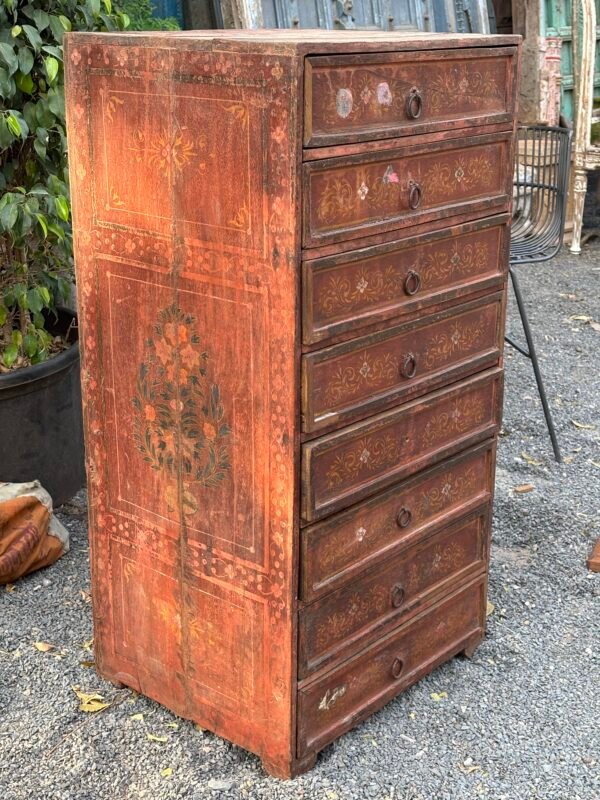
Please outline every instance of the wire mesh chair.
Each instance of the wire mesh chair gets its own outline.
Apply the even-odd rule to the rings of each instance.
[[[520,127],[517,132],[515,167],[513,189],[513,211],[510,246],[509,272],[527,344],[523,346],[507,335],[504,339],[519,352],[531,360],[542,405],[556,460],[562,461],[555,429],[546,395],[523,297],[514,267],[521,264],[545,261],[554,257],[562,245],[565,221],[570,161],[571,131],[564,128],[535,125]]]

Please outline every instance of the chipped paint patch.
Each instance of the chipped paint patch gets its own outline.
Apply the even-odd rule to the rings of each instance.
[[[351,90],[346,88],[342,88],[337,90],[336,101],[336,108],[338,116],[345,119],[351,114],[353,107],[353,96]]]

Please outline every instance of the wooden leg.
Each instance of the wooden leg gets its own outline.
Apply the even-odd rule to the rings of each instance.
[[[594,572],[600,572],[600,538],[594,546],[587,560],[587,565],[588,569]]]
[[[301,759],[297,759],[289,763],[272,762],[267,759],[262,759],[261,762],[264,770],[274,777],[285,780],[291,779],[311,770],[314,766],[316,762],[318,753],[310,753]]]
[[[479,634],[469,641],[462,652],[466,658],[471,659],[479,646],[483,640],[484,636],[483,634]]]
[[[583,214],[587,185],[587,172],[585,168],[581,167],[576,167],[574,172],[573,191],[573,230],[570,251],[575,254],[581,253],[581,234],[583,219]]]

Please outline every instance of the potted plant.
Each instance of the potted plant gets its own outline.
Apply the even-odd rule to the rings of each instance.
[[[79,362],[76,316],[71,304],[73,279],[62,56],[62,37],[67,30],[110,30],[127,28],[128,15],[113,10],[111,0],[0,0],[0,469],[0,482],[39,479],[58,505],[73,495],[84,483]]]

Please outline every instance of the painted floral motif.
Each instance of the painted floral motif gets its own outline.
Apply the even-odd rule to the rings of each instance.
[[[346,310],[350,310],[359,305],[365,305],[394,297],[403,287],[403,277],[394,266],[387,266],[379,269],[361,270],[355,279],[351,279],[346,271],[341,275],[331,275],[323,285],[319,287],[318,300],[319,308],[328,315]]]
[[[183,514],[193,514],[198,510],[196,495],[192,490],[198,487],[213,487],[222,481],[230,468],[228,445],[230,429],[226,422],[218,384],[210,382],[208,375],[208,353],[202,350],[200,338],[194,327],[195,317],[173,305],[160,312],[151,337],[146,341],[144,359],[139,368],[135,394],[131,401],[135,411],[133,426],[133,438],[137,448],[152,469],[163,472],[175,480],[181,475],[183,487],[182,500]],[[171,510],[177,507],[177,485],[173,484],[165,489],[166,500]]]
[[[450,251],[446,247],[435,249],[429,249],[422,257],[419,267],[419,273],[422,279],[422,283],[426,285],[435,281],[446,280],[456,274],[461,276],[483,271],[489,263],[489,250],[487,242],[478,241],[461,245],[456,243]]]
[[[382,586],[375,586],[367,591],[355,592],[349,599],[346,605],[341,609],[332,613],[317,627],[316,636],[316,645],[319,650],[323,650],[364,626],[372,618],[382,614],[387,608],[389,604],[389,592],[387,588]]]
[[[409,569],[405,585],[407,592],[414,593],[425,587],[432,588],[432,584],[441,580],[456,572],[465,565],[466,557],[465,547],[453,541],[449,543],[441,543],[436,545],[426,562],[412,563]]]
[[[475,70],[472,65],[465,65],[448,70],[444,70],[437,73],[428,90],[426,100],[427,106],[432,112],[449,111],[459,108],[477,108],[481,106],[481,101],[493,99],[498,100],[502,99],[504,93],[503,88],[495,76],[490,71]]]
[[[453,409],[439,413],[430,420],[424,428],[422,434],[422,442],[424,447],[429,448],[455,434],[464,432],[470,427],[483,421],[485,414],[485,405],[481,397],[468,397],[455,401]]]
[[[135,155],[137,161],[142,162],[159,171],[166,178],[174,171],[181,172],[200,151],[206,148],[206,138],[202,133],[193,137],[186,127],[182,127],[170,132],[165,132],[149,136],[141,129],[137,129],[133,135],[133,144],[129,148]],[[198,164],[199,169],[204,165]]]
[[[456,322],[449,331],[434,335],[426,345],[424,363],[427,368],[434,368],[447,361],[458,353],[469,352],[482,338],[484,331],[484,320],[480,319],[474,323],[466,326]]]
[[[465,155],[455,159],[453,163],[438,161],[431,165],[422,178],[421,182],[424,198],[430,203],[446,201],[455,195],[458,191],[463,192],[472,190],[478,187],[486,187],[491,183],[494,171],[491,159],[483,155],[470,156]]]
[[[336,217],[345,219],[364,216],[365,212],[384,211],[398,198],[401,189],[398,174],[392,165],[388,165],[381,174],[381,167],[359,169],[343,176],[333,175],[326,178],[324,187],[320,192],[316,209],[317,216],[320,221],[326,221]]]
[[[424,519],[445,509],[472,493],[476,485],[477,476],[474,468],[470,467],[463,474],[446,473],[441,477],[438,484],[423,492],[416,505],[416,512],[418,519]]]
[[[388,433],[380,435],[365,437],[358,442],[354,448],[336,456],[326,473],[326,480],[328,488],[333,489],[340,484],[347,481],[356,479],[363,474],[375,471],[397,463],[401,455],[401,448],[397,439],[392,435]]]
[[[331,405],[337,405],[354,397],[365,389],[374,390],[388,384],[397,378],[399,366],[398,358],[389,352],[373,358],[364,352],[358,355],[354,364],[340,365],[328,381],[325,393],[325,402]]]

